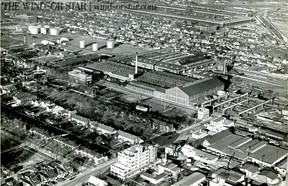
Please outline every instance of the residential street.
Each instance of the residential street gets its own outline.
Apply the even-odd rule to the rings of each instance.
[[[109,170],[110,165],[116,162],[118,160],[115,158],[104,163],[93,169],[88,170],[82,173],[81,173],[74,178],[75,179],[64,181],[66,182],[59,183],[58,186],[79,186],[83,183],[88,180],[91,175],[94,175],[105,172],[108,168]]]

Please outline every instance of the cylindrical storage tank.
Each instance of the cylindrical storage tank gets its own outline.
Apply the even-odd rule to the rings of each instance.
[[[108,40],[107,43],[107,48],[111,49],[114,48],[114,41],[112,40]]]
[[[92,48],[93,51],[98,51],[98,44],[97,43],[93,43]]]
[[[37,26],[29,26],[29,30],[31,34],[38,34],[39,32],[39,27]]]
[[[59,35],[59,30],[61,29],[57,28],[50,28],[50,35]]]
[[[85,48],[85,41],[81,40],[83,41],[80,41],[80,48]]]
[[[47,34],[47,28],[43,27],[41,27],[40,32],[41,30],[41,34]]]

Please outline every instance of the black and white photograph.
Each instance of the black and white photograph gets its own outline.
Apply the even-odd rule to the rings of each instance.
[[[288,186],[288,0],[1,0],[0,48],[1,70],[0,92],[1,96],[0,133],[1,140],[0,157],[0,186]]]

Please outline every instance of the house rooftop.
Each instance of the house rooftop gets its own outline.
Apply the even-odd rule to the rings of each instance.
[[[272,180],[273,180],[277,178],[278,178],[277,172],[276,174],[273,170],[271,170],[264,169],[260,171],[259,175],[262,175],[267,177],[271,179]]]
[[[189,186],[193,183],[197,183],[205,180],[206,178],[204,174],[197,172],[195,172],[190,175],[186,177],[185,177],[179,181],[172,185],[175,186]]]
[[[103,184],[100,184],[104,181],[94,176],[90,176],[87,182],[93,184],[95,186],[99,186]]]
[[[227,170],[223,168],[221,168],[219,169],[214,173],[223,179],[225,179],[225,180],[235,184],[236,183],[240,181],[241,181],[241,179],[245,177],[243,177],[244,175],[240,173],[233,170]]]
[[[100,129],[101,131],[101,129],[109,132],[113,132],[115,129],[112,127],[99,123],[97,127],[97,129]]]
[[[135,141],[139,140],[137,141],[143,142],[143,140],[137,136],[131,134],[120,130],[116,131],[118,132],[119,136],[121,136],[125,138],[127,138],[131,140]]]
[[[162,178],[167,176],[167,174],[166,173],[162,173],[157,175],[158,174],[151,174],[147,172],[144,172],[141,174],[150,178],[152,178],[156,180],[160,180]]]
[[[251,162],[247,162],[240,168],[246,170],[250,172],[254,173],[258,172],[260,167],[256,164],[250,163]]]
[[[89,122],[89,119],[85,117],[75,114],[71,116],[72,119],[80,121],[87,123]]]

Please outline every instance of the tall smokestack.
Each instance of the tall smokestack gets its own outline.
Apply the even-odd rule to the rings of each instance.
[[[138,72],[138,52],[136,52],[135,63],[135,74],[139,73]]]

